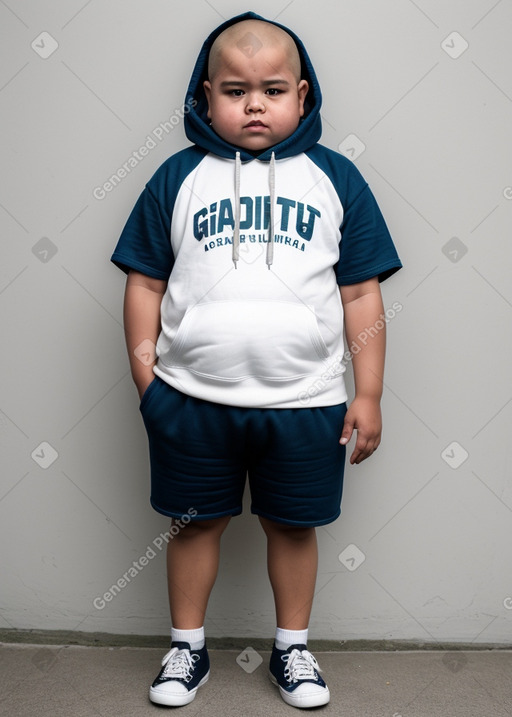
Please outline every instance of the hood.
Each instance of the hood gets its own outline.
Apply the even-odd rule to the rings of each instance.
[[[184,122],[186,135],[189,140],[202,148],[219,156],[234,159],[238,151],[241,162],[255,159],[255,154],[224,141],[210,126],[207,114],[208,106],[202,83],[208,79],[208,58],[210,49],[217,36],[227,28],[243,20],[254,19],[270,22],[288,33],[296,43],[301,60],[301,77],[309,82],[309,87],[304,108],[304,116],[295,132],[280,143],[266,149],[257,155],[258,160],[269,161],[273,152],[276,159],[282,159],[304,152],[319,141],[321,134],[321,120],[320,116],[321,92],[313,67],[301,40],[285,26],[269,20],[253,12],[246,12],[223,23],[210,34],[203,45],[196,62],[187,92],[185,104],[187,111]]]

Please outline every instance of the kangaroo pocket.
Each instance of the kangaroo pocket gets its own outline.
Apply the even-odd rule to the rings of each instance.
[[[313,308],[300,303],[268,301],[221,301],[194,305],[186,312],[175,337],[168,350],[160,350],[159,360],[168,367],[183,368],[206,377],[228,381],[238,381],[251,377],[279,381],[292,380],[318,372],[319,367],[330,354],[320,333]]]

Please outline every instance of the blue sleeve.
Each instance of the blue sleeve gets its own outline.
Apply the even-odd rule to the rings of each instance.
[[[353,284],[377,277],[381,282],[400,269],[402,265],[384,219],[376,201],[364,178],[354,164],[344,156],[322,145],[318,144],[306,153],[325,173],[334,186],[343,210],[343,217],[340,229],[340,248],[339,259],[334,267],[338,285]]]
[[[146,186],[136,203],[124,227],[111,259],[114,264],[127,273],[132,269],[157,279],[167,280],[175,263],[170,241],[171,219],[154,196],[150,188]]]
[[[383,281],[400,269],[402,265],[381,212],[369,187],[366,183],[355,199],[346,207],[341,227],[340,258],[335,268],[338,285],[358,283],[377,276],[379,281]]]
[[[151,178],[137,201],[125,225],[111,258],[112,262],[127,274],[131,268],[155,279],[168,280],[174,265],[174,255],[171,242],[171,225],[176,198],[186,177],[201,161],[206,153],[199,148],[192,146],[180,151],[167,159],[157,170]]]

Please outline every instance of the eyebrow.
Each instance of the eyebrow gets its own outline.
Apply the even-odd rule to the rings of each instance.
[[[241,87],[248,87],[249,83],[241,81],[232,80],[230,81],[223,81],[219,84],[221,88],[234,87],[232,86]],[[288,85],[290,84],[287,80],[278,78],[278,79],[263,80],[261,84],[265,86],[282,85],[290,86]]]

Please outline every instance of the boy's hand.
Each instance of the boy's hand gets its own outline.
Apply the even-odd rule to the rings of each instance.
[[[368,457],[377,449],[381,439],[382,423],[380,405],[380,401],[375,398],[357,397],[357,395],[349,406],[345,417],[343,431],[339,442],[343,445],[348,443],[354,430],[357,429],[357,438],[355,447],[350,458],[350,464],[358,464]]]
[[[342,445],[348,443],[354,430],[357,429],[357,441],[350,459],[351,464],[359,464],[373,453],[380,443],[382,424],[380,405],[380,400],[382,393],[385,346],[385,323],[382,319],[384,312],[378,277],[358,283],[340,287],[341,297],[344,309],[347,342],[352,352],[352,361],[355,385],[355,397],[347,411],[340,441]],[[380,319],[381,329],[376,328]]]

